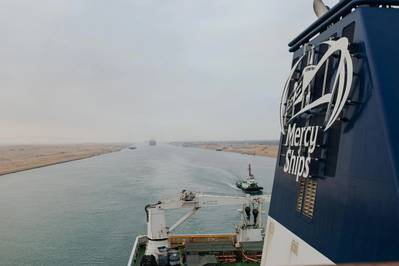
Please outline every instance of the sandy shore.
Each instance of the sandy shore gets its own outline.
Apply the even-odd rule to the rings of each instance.
[[[228,152],[232,152],[249,155],[265,156],[269,157],[276,158],[278,154],[278,146],[277,142],[270,141],[270,143],[259,142],[259,143],[254,141],[250,142],[240,142],[234,141],[236,142],[177,142],[173,143],[173,144],[185,147],[193,147],[213,150],[220,151]]]
[[[6,145],[0,146],[0,175],[12,173],[50,165],[72,161],[91,157],[107,153],[118,151],[128,146],[127,144],[70,144],[66,145]]]
[[[232,152],[249,155],[265,156],[274,158],[277,157],[278,150],[278,146],[276,145],[257,144],[241,145],[235,145],[213,144],[202,144],[204,145],[199,145],[200,148],[210,149],[219,151]]]

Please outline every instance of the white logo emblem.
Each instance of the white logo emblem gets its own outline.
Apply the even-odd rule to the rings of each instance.
[[[330,40],[322,43],[328,45],[328,49],[316,65],[311,63],[304,68],[301,76],[294,84],[293,90],[289,92],[290,84],[292,84],[294,75],[298,70],[298,68],[305,58],[305,54],[296,62],[291,71],[284,88],[280,105],[280,122],[282,134],[286,135],[286,128],[296,117],[321,105],[327,104],[327,108],[325,116],[324,127],[324,131],[328,130],[336,120],[341,112],[348,98],[351,88],[353,76],[353,63],[348,49],[349,41],[345,36],[337,40]],[[339,54],[339,63],[333,78],[334,79],[332,89],[328,92],[323,91],[321,97],[317,99],[312,99],[311,90],[310,85],[318,72],[331,56]]]

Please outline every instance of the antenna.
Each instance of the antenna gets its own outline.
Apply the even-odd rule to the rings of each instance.
[[[251,164],[249,164],[248,167],[249,177],[253,177],[253,175],[251,171]]]
[[[326,5],[324,4],[323,0],[314,0],[313,3],[313,8],[315,13],[317,17],[321,17],[322,16],[329,11],[330,8]]]

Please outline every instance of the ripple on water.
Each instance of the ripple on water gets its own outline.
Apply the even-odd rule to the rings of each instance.
[[[91,158],[8,175],[0,177],[0,265],[90,265],[94,264],[115,265],[123,265],[127,262],[134,239],[139,234],[146,233],[144,205],[180,192],[184,188],[189,190],[230,194],[241,194],[234,184],[238,178],[246,175],[247,164],[251,163],[255,175],[266,191],[271,191],[275,160],[268,158],[165,145],[151,147],[142,145],[136,150],[126,150]],[[239,218],[236,205],[228,207],[203,209],[179,228],[179,232],[194,233],[230,232]],[[171,224],[182,211],[180,210],[167,213],[167,220]]]

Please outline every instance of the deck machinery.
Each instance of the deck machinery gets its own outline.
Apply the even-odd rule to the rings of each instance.
[[[270,200],[270,195],[248,196],[232,196],[209,194],[185,191],[184,190],[179,194],[173,198],[148,205],[145,208],[147,219],[147,235],[137,237],[130,257],[128,265],[178,265],[182,264],[195,265],[203,265],[209,263],[259,263],[260,261],[264,237],[264,226],[261,215],[265,213],[265,206]],[[236,227],[234,233],[224,234],[192,234],[186,235],[173,234],[174,230],[196,213],[199,209],[209,207],[219,207],[229,205],[237,205],[241,207],[239,210],[241,217],[240,223]],[[165,212],[168,210],[175,210],[177,209],[189,209],[189,211],[184,215],[173,225],[168,227],[166,223]]]

